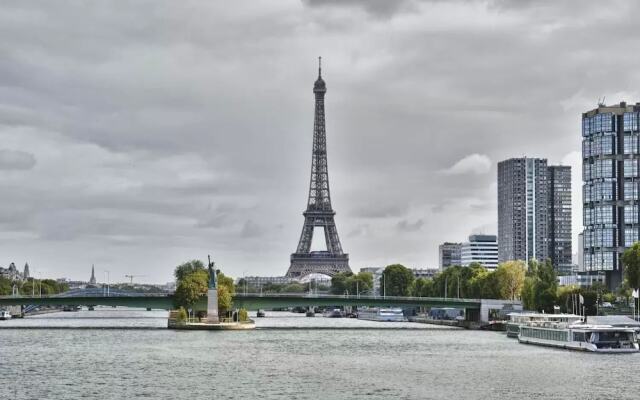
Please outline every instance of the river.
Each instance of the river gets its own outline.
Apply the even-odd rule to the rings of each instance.
[[[268,313],[267,318],[257,319],[257,330],[225,332],[197,331],[173,331],[166,329],[166,312],[108,309],[48,314],[18,320],[0,321],[0,398],[15,399],[257,399],[628,399],[637,399],[640,394],[640,355],[597,355],[523,345],[501,333],[459,330],[409,323],[380,323],[347,319],[306,318],[300,314]]]

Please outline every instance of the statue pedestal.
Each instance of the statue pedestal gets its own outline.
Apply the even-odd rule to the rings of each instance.
[[[217,289],[211,289],[211,287],[208,291],[207,310],[207,323],[220,323],[218,312],[218,302]]]

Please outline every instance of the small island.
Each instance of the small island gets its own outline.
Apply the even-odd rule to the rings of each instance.
[[[226,276],[219,270],[215,269],[215,265],[209,257],[208,268],[199,260],[192,260],[177,266],[174,272],[177,284],[174,300],[176,309],[170,311],[167,328],[183,330],[242,330],[255,329],[255,322],[248,318],[248,313],[246,309],[234,309],[232,297],[235,293],[235,287],[232,278]]]

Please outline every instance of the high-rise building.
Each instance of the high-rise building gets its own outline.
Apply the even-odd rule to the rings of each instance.
[[[548,241],[549,249],[548,254],[551,261],[559,275],[568,275],[572,273],[572,231],[571,170],[571,166],[548,166],[548,173],[549,192],[548,227]]]
[[[461,265],[461,243],[456,243],[446,242],[439,245],[439,267],[441,270],[447,268],[451,266]]]
[[[473,263],[478,263],[488,269],[495,269],[498,265],[498,244],[496,235],[470,235],[467,242],[462,243],[461,250],[461,266],[468,266]]]
[[[582,115],[583,189],[583,268],[587,271],[604,271],[608,288],[615,289],[622,283],[623,269],[620,254],[639,239],[639,224],[638,167],[639,153],[638,138],[640,134],[640,103],[631,106],[622,101],[620,104],[611,106],[600,105]]]
[[[30,279],[30,272],[28,263],[25,263],[25,265],[23,271],[23,279],[26,280]]]
[[[522,157],[509,159],[498,163],[498,257],[500,262],[511,260],[529,260],[534,258],[540,260],[546,260],[548,255],[548,171],[546,159]]]

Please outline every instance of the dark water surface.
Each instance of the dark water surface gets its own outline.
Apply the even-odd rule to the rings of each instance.
[[[258,325],[264,327],[309,327],[313,326],[407,328],[360,330],[269,329],[241,332],[170,331],[166,329],[166,312],[106,310],[90,312],[48,314],[19,321],[0,321],[0,399],[119,399],[140,398],[165,399],[527,399],[640,399],[640,355],[596,355],[522,345],[500,333],[443,329],[414,324],[380,323],[341,319],[306,318],[283,313],[258,320]],[[110,327],[133,326],[156,329],[1,329],[2,327]]]

